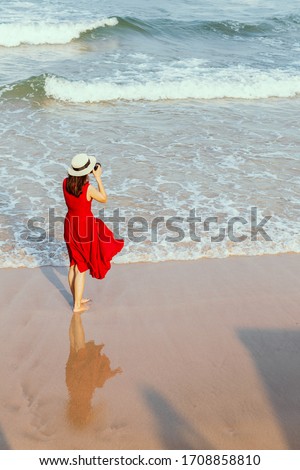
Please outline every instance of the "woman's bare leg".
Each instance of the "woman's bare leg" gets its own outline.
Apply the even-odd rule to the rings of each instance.
[[[71,265],[73,266],[70,266],[68,276],[68,280],[71,292],[74,300],[74,289],[75,271],[75,265]]]
[[[74,304],[73,313],[88,310],[88,307],[82,304],[82,298],[84,290],[86,272],[81,273],[79,270],[77,265],[75,265],[75,269],[74,288]]]
[[[70,288],[73,298],[73,303],[75,303],[75,293],[74,289],[75,275],[75,265],[71,265],[69,270],[68,277],[69,284]],[[82,298],[81,301],[82,305],[83,304],[88,302],[92,300],[91,299],[87,298]]]

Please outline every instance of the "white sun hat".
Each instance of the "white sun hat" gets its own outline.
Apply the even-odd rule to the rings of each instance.
[[[93,169],[96,163],[96,159],[94,156],[90,156],[84,153],[82,153],[74,156],[72,160],[71,165],[68,169],[68,174],[72,176],[83,176],[89,174]]]

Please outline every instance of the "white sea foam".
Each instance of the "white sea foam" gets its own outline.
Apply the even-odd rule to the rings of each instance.
[[[174,261],[195,260],[205,258],[226,258],[230,256],[253,256],[270,255],[288,253],[300,253],[300,239],[296,235],[292,238],[278,237],[277,241],[267,244],[258,242],[254,243],[232,243],[228,242],[222,243],[205,243],[205,239],[201,244],[193,244],[180,247],[176,244],[161,243],[146,250],[144,245],[138,249],[134,244],[126,242],[125,248],[119,255],[114,258],[113,263],[118,264],[129,264],[143,262],[155,262]],[[54,249],[51,252],[49,248],[39,252],[27,246],[15,248],[9,252],[1,252],[0,268],[15,268],[24,267],[31,268],[48,265],[57,266],[68,266],[69,261],[65,245],[64,243],[57,243]]]
[[[116,17],[111,18],[104,18],[93,22],[79,23],[64,22],[60,23],[33,22],[25,23],[8,23],[0,24],[0,45],[7,47],[15,47],[24,44],[36,45],[49,44],[66,44],[79,37],[81,33],[92,30],[99,27],[114,26],[119,23]]]
[[[265,72],[258,70],[239,67],[224,69],[207,69],[198,70],[197,76],[160,80],[160,77],[147,81],[140,82],[136,81],[122,84],[105,81],[73,81],[52,76],[46,78],[45,87],[46,96],[57,100],[78,103],[87,103],[116,100],[125,100],[132,101],[145,100],[149,101],[191,99],[214,99],[231,98],[252,100],[257,99],[264,99],[272,97],[284,98],[297,96],[300,92],[300,74],[295,71],[286,72],[281,70],[274,70]]]

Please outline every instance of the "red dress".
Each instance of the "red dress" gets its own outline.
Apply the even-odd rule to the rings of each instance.
[[[82,193],[77,197],[67,192],[66,187],[67,177],[63,182],[63,191],[68,211],[65,218],[64,225],[64,237],[67,247],[70,260],[70,266],[77,264],[79,271],[83,272],[89,269],[91,276],[98,279],[103,279],[110,268],[112,258],[124,247],[124,240],[115,239],[113,234],[102,220],[94,217],[91,211],[91,206],[92,200],[88,201],[86,197],[89,182],[85,183],[82,189]]]

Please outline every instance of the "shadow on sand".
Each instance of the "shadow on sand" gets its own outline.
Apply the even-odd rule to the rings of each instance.
[[[148,386],[144,386],[142,389],[142,394],[150,409],[152,410],[158,430],[159,435],[164,449],[173,450],[183,450],[196,449],[209,450],[213,449],[206,439],[201,436],[194,428],[170,403],[166,398],[162,396],[159,392]]]
[[[290,450],[300,450],[300,395],[299,391],[300,381],[300,332],[291,330],[241,329],[237,331],[239,338],[249,350],[255,362],[256,367],[262,379],[281,428],[285,435]]]
[[[64,267],[59,267],[59,268],[51,266],[47,266],[45,267],[41,267],[41,271],[46,278],[52,283],[64,298],[71,307],[73,304],[73,299],[71,293],[66,288],[59,277],[58,274],[59,273],[64,276],[67,282],[68,276],[68,268]]]
[[[2,431],[0,427],[0,450],[11,450],[11,448],[8,443],[3,432]]]

